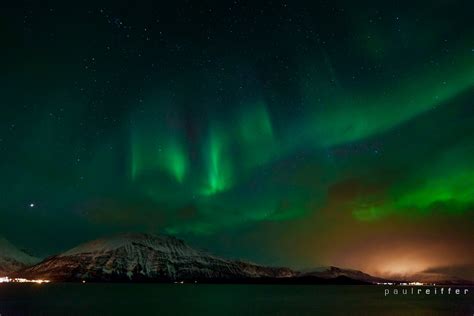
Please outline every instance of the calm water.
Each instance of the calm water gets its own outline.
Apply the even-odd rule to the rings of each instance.
[[[470,293],[466,295],[397,295],[384,296],[384,286],[374,286],[268,285],[219,285],[129,284],[55,284],[39,285],[17,284],[0,284],[0,316],[19,315],[233,315],[448,315],[474,315],[474,288],[469,289]]]

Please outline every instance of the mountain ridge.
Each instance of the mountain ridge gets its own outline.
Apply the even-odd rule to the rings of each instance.
[[[194,249],[182,240],[172,236],[141,233],[125,233],[97,239],[80,244],[66,251],[49,257],[38,263],[15,270],[15,276],[36,279],[47,279],[53,281],[66,281],[75,282],[82,281],[105,282],[170,282],[241,283],[321,284],[358,284],[401,283],[401,282],[373,276],[361,271],[352,269],[344,269],[333,266],[321,267],[300,271],[286,267],[273,267],[261,265],[241,260],[232,260],[219,257],[204,251]]]
[[[149,280],[164,281],[187,280],[204,280],[208,279],[221,280],[229,280],[262,277],[270,278],[294,276],[295,272],[288,268],[267,267],[249,263],[224,259],[192,248],[181,240],[172,236],[135,233],[129,233],[95,240],[81,244],[62,253],[48,258],[38,264],[20,271],[22,275],[28,277],[45,278],[53,280],[76,281],[83,280],[106,281],[140,281]]]

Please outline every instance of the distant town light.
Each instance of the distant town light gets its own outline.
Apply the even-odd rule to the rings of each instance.
[[[51,280],[39,279],[34,279],[18,278],[0,277],[0,283],[38,283],[36,284],[49,283],[50,281]]]

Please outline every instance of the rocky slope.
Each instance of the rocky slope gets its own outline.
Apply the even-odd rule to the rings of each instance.
[[[350,279],[364,282],[369,283],[378,283],[389,282],[388,280],[381,278],[375,277],[358,270],[348,269],[344,269],[332,266],[327,267],[322,267],[313,269],[309,271],[303,272],[300,275],[300,277],[315,277],[323,279],[332,279],[345,277]]]
[[[40,261],[38,258],[33,257],[22,251],[17,248],[4,238],[0,238],[0,276],[8,276],[17,271],[26,267],[32,266]]]
[[[59,255],[51,257],[36,265],[21,271],[22,277],[67,281],[89,280],[94,281],[207,281],[225,282],[235,280],[266,278],[283,278],[295,276],[295,272],[287,268],[277,268],[265,267],[249,263],[224,259],[191,248],[181,240],[168,236],[159,236],[147,234],[124,234],[108,238],[100,239],[83,244],[69,250]]]

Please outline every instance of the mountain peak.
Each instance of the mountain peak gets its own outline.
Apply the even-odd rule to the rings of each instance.
[[[183,241],[173,236],[138,233],[126,233],[98,239],[81,244],[61,254],[48,258],[39,264],[22,271],[22,276],[55,280],[72,281],[79,280],[114,281],[159,280],[163,281],[182,280],[239,280],[253,278],[285,277],[294,275],[294,272],[286,268],[272,268],[249,263],[224,259],[190,247]]]
[[[165,235],[157,235],[146,233],[122,233],[107,237],[98,239],[81,244],[59,255],[60,256],[68,256],[89,253],[104,253],[124,247],[129,248],[135,245],[139,245],[152,248],[162,248],[159,250],[172,249],[188,250],[192,249],[181,240],[173,236]]]
[[[40,261],[38,258],[33,257],[21,250],[17,248],[7,240],[4,238],[0,237],[0,275],[6,274],[7,275],[11,273],[31,265],[35,264]]]

